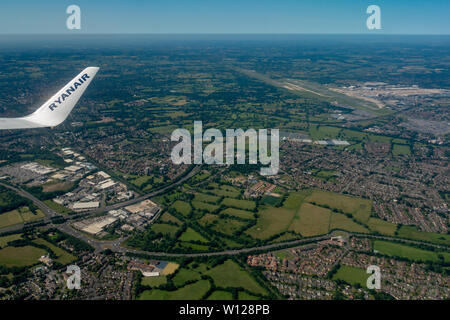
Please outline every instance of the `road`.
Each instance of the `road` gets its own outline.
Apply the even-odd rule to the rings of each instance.
[[[101,208],[97,210],[89,211],[92,213],[96,213],[105,211],[116,210],[148,199],[156,196],[166,192],[174,187],[183,183],[192,177],[197,174],[201,167],[199,166],[195,166],[186,174],[178,180],[162,188],[141,196],[130,200]]]
[[[50,226],[84,241],[90,244],[98,252],[107,249],[109,249],[115,252],[125,253],[144,254],[162,257],[191,257],[210,256],[233,255],[258,251],[271,251],[280,248],[297,246],[302,244],[320,241],[328,239],[333,236],[334,232],[324,235],[268,245],[216,252],[184,254],[180,254],[161,252],[150,252],[128,248],[122,245],[126,239],[122,239],[111,241],[102,241],[91,238],[75,229],[70,226],[70,222],[66,222],[62,224],[52,224],[50,219],[47,218],[40,221],[50,222]],[[179,180],[165,187],[150,193],[129,201],[105,207],[102,211],[122,208],[158,195],[184,182],[196,174],[201,167],[195,167],[183,177]],[[50,208],[44,203],[32,195],[23,190],[0,182],[0,185],[16,192],[20,195],[32,201],[38,207],[50,217],[61,216]],[[348,235],[388,241],[401,241],[412,244],[424,244],[424,242],[407,239],[378,235],[362,234],[357,234],[349,232],[344,232]],[[1,229],[2,233],[21,229],[24,225],[17,225],[9,228]],[[440,245],[432,243],[426,243],[427,245],[435,248],[448,250],[448,246]],[[93,214],[98,211],[92,211]]]

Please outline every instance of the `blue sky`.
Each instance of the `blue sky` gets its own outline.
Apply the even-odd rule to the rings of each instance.
[[[0,34],[21,33],[373,33],[396,34],[450,34],[450,0],[372,0],[368,1],[358,0],[335,0],[331,1],[319,0],[148,0],[129,0],[125,1],[111,0],[46,0],[0,0]],[[80,5],[82,12],[82,31],[66,30],[66,7],[72,4]],[[372,4],[380,6],[382,30],[370,31],[366,29],[366,8]]]

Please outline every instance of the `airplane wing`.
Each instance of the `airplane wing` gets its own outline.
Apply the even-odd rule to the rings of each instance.
[[[99,69],[98,67],[88,67],[79,74],[33,113],[27,116],[18,118],[0,118],[0,130],[5,129],[24,129],[50,127],[54,127],[64,122],[96,74]]]

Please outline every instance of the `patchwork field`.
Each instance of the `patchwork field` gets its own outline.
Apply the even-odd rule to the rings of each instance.
[[[213,212],[220,208],[218,207],[220,206],[204,202],[197,201],[193,200],[195,201],[192,201],[192,205],[195,209],[200,210],[205,210],[209,212]]]
[[[212,204],[216,204],[220,199],[220,197],[207,194],[201,193],[196,193],[195,196],[194,200],[196,201],[212,203]]]
[[[25,207],[24,207],[6,213],[0,214],[0,229],[10,226],[23,223],[35,221],[41,219],[45,217],[45,215],[41,210],[37,210],[35,214]]]
[[[321,191],[315,191],[310,195],[304,201],[314,203],[336,209],[341,210],[345,213],[349,213],[353,215],[356,219],[364,223],[368,222],[371,212],[371,208],[372,206],[370,200],[349,196],[333,193]]]
[[[342,214],[332,212],[330,222],[329,231],[337,229],[360,233],[371,233],[368,229],[361,225],[353,221],[353,220]]]
[[[260,211],[258,219],[257,224],[246,231],[246,233],[256,239],[267,239],[277,234],[287,231],[293,218],[294,218],[295,212],[294,210],[289,210],[285,208],[266,207]]]
[[[303,203],[299,210],[295,216],[289,228],[290,231],[296,232],[306,237],[319,235],[328,233],[329,229],[330,221],[330,215],[331,211],[327,209],[316,206],[309,203]]]
[[[183,268],[177,273],[173,279],[173,283],[178,287],[183,285],[188,281],[200,280],[201,277],[200,274],[192,270]]]
[[[266,239],[288,230],[305,196],[303,193],[291,193],[285,201],[281,208],[266,206],[259,212],[259,214],[256,225],[246,231],[247,234],[257,239]]]

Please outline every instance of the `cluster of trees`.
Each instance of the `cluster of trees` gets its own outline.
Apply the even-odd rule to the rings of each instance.
[[[11,191],[6,188],[2,186],[0,186],[0,214],[3,213],[8,212],[23,206],[28,206],[28,207],[31,211],[35,212],[37,208],[31,201],[16,194],[15,192]]]
[[[60,231],[54,228],[50,228],[42,234],[42,237],[49,242],[54,243],[52,244],[58,245],[59,242],[64,241],[68,246],[72,247],[75,253],[88,252],[92,252],[95,250],[92,246],[85,242],[77,238],[65,233],[60,232]],[[54,234],[54,236],[50,237],[50,234]]]

